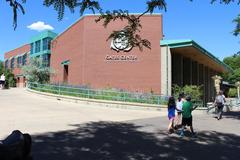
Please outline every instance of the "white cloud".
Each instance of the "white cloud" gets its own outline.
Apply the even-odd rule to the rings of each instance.
[[[40,21],[36,22],[26,27],[29,28],[31,30],[35,30],[41,32],[39,31],[48,30],[54,30],[54,28],[50,25],[43,23],[45,22]]]

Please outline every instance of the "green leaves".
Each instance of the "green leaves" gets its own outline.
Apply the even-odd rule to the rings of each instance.
[[[224,58],[223,62],[230,66],[233,70],[233,72],[225,74],[224,76],[223,74],[224,79],[225,79],[231,83],[236,83],[234,82],[240,81],[240,54],[238,53],[236,54],[235,54],[232,56]]]
[[[48,83],[50,79],[50,74],[54,73],[53,72],[49,67],[45,67],[43,64],[43,59],[41,58],[31,58],[30,61],[30,63],[22,68],[23,72],[24,75],[29,82],[46,83]]]
[[[83,2],[77,3],[77,6],[80,6],[80,15],[82,16],[85,10],[87,9],[91,10],[95,15],[96,11],[97,11],[101,12],[101,8],[98,2],[97,1],[83,0],[81,1]]]
[[[84,11],[87,9],[91,10],[94,14],[96,11],[100,11],[101,9],[99,4],[98,1],[90,0],[44,0],[43,6],[44,4],[47,7],[53,6],[54,8],[58,13],[58,20],[62,20],[64,16],[65,8],[66,7],[68,7],[72,13],[76,10],[75,9],[79,7],[80,16],[81,15],[83,15]]]
[[[14,31],[17,27],[17,16],[18,12],[17,11],[19,10],[23,13],[21,14],[25,14],[25,11],[22,5],[16,0],[6,0],[7,3],[8,1],[11,8],[12,6],[13,14],[13,23]],[[23,0],[20,2],[25,3],[26,3],[26,0]]]
[[[146,4],[147,8],[143,13],[137,16],[135,15],[129,15],[128,11],[119,9],[120,10],[106,11],[104,12],[100,5],[98,0],[43,0],[43,4],[47,7],[53,7],[57,11],[58,15],[58,20],[62,20],[64,16],[66,6],[73,14],[75,11],[75,9],[79,9],[80,15],[82,16],[86,9],[91,10],[94,14],[99,13],[102,15],[95,21],[97,22],[102,21],[105,28],[108,24],[117,20],[125,20],[129,23],[125,27],[120,30],[112,32],[107,39],[119,37],[120,33],[125,32],[130,42],[133,47],[139,47],[140,51],[145,47],[150,49],[152,44],[146,39],[142,39],[138,33],[140,32],[142,26],[141,25],[140,20],[142,16],[148,13],[152,14],[156,8],[157,9],[167,11],[167,4],[165,0],[146,0]],[[13,12],[13,26],[15,31],[17,25],[17,21],[18,9],[25,15],[25,11],[22,5],[24,3],[26,3],[26,0],[6,0],[12,8]],[[240,14],[232,21],[237,24],[233,32],[233,35],[238,36],[240,32]],[[211,4],[218,2],[223,4],[227,4],[234,3],[240,4],[240,0],[210,0]],[[194,1],[190,0],[188,1]]]
[[[141,51],[145,47],[150,49],[151,47],[151,43],[146,39],[142,39],[139,33],[142,27],[140,21],[140,19],[141,15],[129,15],[128,11],[118,10],[113,10],[112,12],[110,11],[106,11],[106,13],[103,13],[95,20],[96,22],[103,21],[103,26],[106,27],[107,27],[108,24],[117,20],[126,21],[127,21],[127,25],[121,29],[112,32],[107,39],[107,40],[111,39],[115,39],[119,38],[120,40],[124,35],[124,38],[127,38],[129,45],[133,46],[134,47],[138,47]]]
[[[219,2],[224,4],[228,4],[232,2],[237,2],[237,4],[240,4],[240,0],[211,0],[211,3],[214,3],[219,1]]]
[[[75,8],[77,4],[77,0],[44,0],[43,5],[45,5],[47,7],[53,6],[53,7],[58,13],[58,20],[62,20],[63,16],[64,18],[65,6],[67,6],[69,8],[72,13],[73,13]]]
[[[166,0],[151,0],[146,2],[147,6],[147,11],[151,13],[153,13],[154,9],[158,8],[159,10],[163,10],[167,11],[167,5],[165,1]]]
[[[179,85],[174,84],[172,87],[172,89],[174,97],[178,98],[178,97],[180,93],[184,93],[186,95],[190,95],[192,99],[193,103],[194,102],[200,101],[203,94],[202,86],[190,85],[186,85],[183,87],[177,86]]]
[[[4,71],[4,66],[2,61],[0,59],[0,76]]]
[[[238,36],[240,33],[240,13],[233,21],[236,25],[236,26],[233,32],[233,35]]]

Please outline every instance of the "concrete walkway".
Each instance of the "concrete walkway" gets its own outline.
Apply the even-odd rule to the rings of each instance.
[[[22,89],[11,89],[9,90],[0,90],[0,102],[1,100],[0,110],[1,114],[0,119],[0,134],[2,138],[15,129],[30,133],[33,139],[33,147],[32,151],[34,160],[76,160],[80,159],[87,160],[175,160],[237,160],[240,155],[240,112],[231,112],[225,113],[220,121],[202,111],[193,111],[193,122],[194,128],[197,133],[197,137],[193,138],[187,130],[183,138],[176,133],[169,135],[166,130],[168,123],[166,110],[159,111],[124,109],[104,107],[100,105],[91,105],[84,103],[75,103],[60,101],[33,94]]]
[[[100,121],[122,121],[155,117],[166,114],[166,113],[159,111],[148,111],[128,109],[124,109],[104,107],[100,105],[91,105],[84,103],[73,103],[69,102],[59,101],[55,99],[51,99],[29,92],[24,89],[18,88],[13,88],[8,90],[0,90],[0,114],[1,112],[0,121],[0,137],[6,136],[8,134],[13,130],[16,129],[33,134],[55,131],[74,129],[74,124],[80,124],[89,122]]]

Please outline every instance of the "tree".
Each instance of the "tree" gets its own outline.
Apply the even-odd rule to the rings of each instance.
[[[14,87],[16,86],[16,81],[14,75],[11,70],[7,69],[4,68],[4,65],[2,61],[0,61],[0,76],[3,72],[5,76],[5,88]]]
[[[14,87],[16,87],[16,80],[14,75],[11,70],[7,69],[4,70],[5,80],[5,88]]]
[[[180,93],[184,93],[186,95],[190,95],[192,99],[192,101],[196,103],[197,102],[201,101],[201,98],[203,94],[202,87],[203,86],[190,85],[186,85],[183,87],[181,87],[177,85],[173,85],[172,88],[173,94],[175,98],[179,98],[178,97]]]
[[[231,97],[237,97],[237,88],[230,88],[229,91],[228,96]]]
[[[53,72],[50,68],[44,65],[43,62],[42,58],[38,57],[40,58],[31,58],[31,59],[28,65],[27,65],[22,68],[23,72],[23,74],[26,78],[28,82],[44,83],[48,83],[50,79],[50,76]]]
[[[240,81],[240,54],[238,53],[236,54],[232,55],[234,56],[227,57],[223,59],[223,62],[230,66],[233,70],[232,72],[227,73],[223,75],[223,78],[233,84],[238,81]]]
[[[122,38],[122,36],[126,36],[129,40],[129,44],[134,47],[138,47],[141,51],[143,47],[151,48],[151,43],[146,39],[142,39],[139,33],[141,29],[141,20],[140,22],[142,16],[148,13],[152,14],[156,8],[167,11],[166,10],[167,5],[166,0],[146,0],[146,11],[139,15],[129,15],[128,11],[119,10],[107,11],[103,10],[100,5],[99,0],[43,0],[43,5],[47,7],[53,7],[58,13],[58,20],[62,20],[64,16],[65,7],[69,8],[72,13],[78,8],[81,16],[86,9],[90,9],[94,13],[98,12],[100,15],[96,22],[103,21],[105,28],[111,22],[115,21],[116,19],[125,20],[129,23],[120,30],[114,32],[109,35],[108,39],[115,38]],[[13,10],[13,25],[15,30],[17,26],[17,15],[19,9],[24,15],[25,11],[21,3],[26,3],[27,0],[6,0],[7,3],[8,1],[10,6]],[[225,4],[234,3],[240,4],[240,0],[209,0],[212,4],[216,2]],[[236,37],[240,32],[240,16],[238,15],[236,19],[233,20],[234,23],[236,23],[236,27],[233,32]],[[190,0],[188,1],[194,1]]]
[[[0,75],[4,72],[4,68],[3,63],[4,62],[0,61]]]

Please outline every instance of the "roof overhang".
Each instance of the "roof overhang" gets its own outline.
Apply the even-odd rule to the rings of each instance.
[[[192,40],[161,40],[160,45],[162,46],[166,46],[170,48],[172,54],[180,54],[184,56],[185,57],[191,58],[191,59],[207,66],[219,72],[228,72],[233,70],[227,65],[221,61],[212,54],[206,50],[202,47]]]

